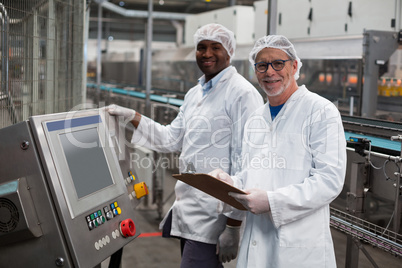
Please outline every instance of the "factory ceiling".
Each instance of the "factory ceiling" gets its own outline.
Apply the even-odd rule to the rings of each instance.
[[[147,20],[149,0],[87,0],[87,3],[90,8],[90,15],[89,38],[97,38],[98,26],[98,16],[99,4],[102,4],[103,37],[113,37],[114,39],[135,40],[144,40]],[[256,0],[153,0],[154,34],[153,40],[173,42],[176,40],[176,28],[173,24],[174,20],[183,23],[183,19],[187,15],[211,11],[235,5],[252,6]]]
[[[255,0],[153,0],[153,11],[164,12],[184,13],[195,14],[222,8],[234,5],[252,6]],[[133,10],[148,10],[148,4],[149,0],[109,0],[109,2],[122,7],[126,9]]]

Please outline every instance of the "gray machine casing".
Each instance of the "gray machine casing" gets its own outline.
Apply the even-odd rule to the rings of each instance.
[[[134,204],[127,190],[127,181],[123,178],[117,157],[111,140],[104,116],[99,114],[99,110],[78,111],[80,112],[33,116],[28,120],[0,130],[0,266],[5,263],[11,267],[94,267],[135,238],[140,234],[137,225],[135,235],[126,238],[121,234],[120,225],[123,220],[130,219],[135,222]],[[99,115],[100,123],[96,126],[113,182],[112,185],[99,190],[87,197],[74,199],[74,188],[65,186],[71,184],[71,174],[59,168],[65,164],[60,164],[65,157],[62,152],[56,152],[45,130],[45,122],[94,116]],[[121,210],[121,214],[114,217],[95,228],[90,230],[87,220],[88,216],[109,206],[116,203]]]

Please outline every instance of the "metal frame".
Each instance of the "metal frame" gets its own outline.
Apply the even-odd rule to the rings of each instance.
[[[0,97],[2,105],[1,113],[2,115],[1,126],[8,126],[27,119],[32,115],[47,113],[64,112],[85,101],[86,71],[84,57],[84,44],[85,30],[87,25],[84,19],[87,11],[85,1],[79,0],[58,1],[52,0],[34,1],[25,0],[17,2],[12,0],[0,5],[1,32],[2,68],[1,72],[2,78]]]
[[[375,114],[377,110],[377,102],[378,96],[377,92],[378,86],[377,82],[378,82],[379,65],[385,64],[398,47],[398,32],[393,32],[375,31],[371,30],[369,31],[365,31],[363,35],[363,51],[364,73],[363,77],[364,81],[361,102],[362,100],[362,108],[361,116],[366,117],[375,118]]]
[[[6,100],[7,108],[11,121],[14,125],[14,123],[18,122],[17,115],[13,100],[9,90],[9,50],[8,39],[9,23],[9,19],[7,11],[4,5],[0,2],[0,8],[1,30],[1,82],[0,100]]]
[[[368,243],[383,250],[392,254],[396,256],[402,256],[402,235],[387,229],[371,223],[360,218],[333,208],[331,208],[331,212],[330,223],[332,227],[341,231],[358,239]]]

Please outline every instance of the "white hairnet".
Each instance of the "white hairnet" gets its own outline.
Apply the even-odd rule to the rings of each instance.
[[[235,38],[233,32],[229,30],[225,27],[219,24],[212,23],[203,26],[197,30],[194,36],[194,42],[196,49],[199,42],[203,40],[207,40],[214,41],[221,43],[227,52],[230,57],[230,61],[234,57],[236,46]]]
[[[254,69],[255,60],[258,54],[262,49],[267,48],[272,48],[279,49],[285,52],[292,60],[296,60],[298,64],[298,68],[294,76],[296,81],[299,77],[300,69],[302,65],[300,58],[297,55],[295,49],[293,45],[285,36],[279,35],[269,35],[263,37],[256,41],[254,46],[249,55],[249,60]]]

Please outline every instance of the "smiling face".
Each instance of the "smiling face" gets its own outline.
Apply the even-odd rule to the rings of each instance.
[[[221,71],[229,66],[230,62],[230,58],[226,50],[221,43],[214,41],[207,40],[203,40],[198,43],[196,53],[196,58],[197,64],[200,69],[205,75],[205,79],[206,83]]]
[[[279,71],[274,70],[270,64],[267,71],[263,73],[261,73],[256,70],[255,71],[256,76],[258,80],[260,87],[264,90],[267,95],[271,105],[275,106],[283,104],[293,93],[298,88],[294,75],[297,70],[297,60],[285,62],[285,65],[283,69]],[[272,62],[276,60],[288,60],[289,56],[283,51],[279,49],[271,48],[265,48],[260,51],[256,57],[255,62]]]

